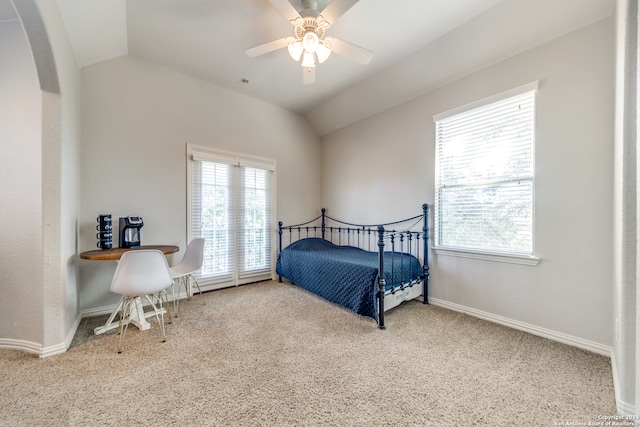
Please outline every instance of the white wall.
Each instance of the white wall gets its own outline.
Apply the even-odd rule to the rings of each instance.
[[[45,207],[43,214],[45,255],[44,300],[43,308],[44,318],[44,346],[55,353],[66,350],[72,339],[80,319],[77,274],[77,259],[78,237],[77,226],[80,210],[80,70],[75,58],[64,24],[56,3],[48,0],[37,0],[38,11],[41,16],[55,64],[54,74],[59,91],[52,93],[45,92],[43,96],[44,125],[43,140],[43,202]]]
[[[2,278],[3,296],[0,300],[0,339],[17,340],[33,343],[43,343],[42,325],[43,321],[42,304],[43,281],[42,262],[42,206],[41,143],[41,94],[35,67],[29,46],[20,22],[16,20],[0,23],[0,101],[0,138],[2,149],[0,160],[0,197],[3,207],[0,211],[0,271]],[[28,295],[33,304],[21,304],[21,295]]]
[[[615,134],[614,231],[614,288],[613,292],[614,324],[612,364],[618,409],[621,413],[629,415],[638,414],[634,408],[640,408],[640,385],[637,368],[640,362],[638,319],[640,296],[637,292],[638,276],[638,218],[637,194],[639,173],[637,153],[638,135],[638,48],[638,8],[637,1],[617,0],[617,7],[616,108]]]
[[[334,217],[357,222],[379,222],[420,213],[420,204],[434,201],[434,134],[433,115],[535,80],[541,81],[537,101],[535,251],[542,261],[535,267],[444,256],[434,257],[431,267],[430,297],[553,333],[604,352],[612,343],[612,236],[614,49],[614,21],[609,18],[461,79],[394,108],[323,137],[323,203]]]
[[[0,305],[0,347],[18,348],[44,356],[66,351],[79,320],[78,300],[74,268],[76,249],[75,223],[79,209],[79,71],[65,30],[55,3],[43,0],[24,0],[13,4],[21,20],[0,23],[0,55],[3,59],[0,69],[0,91],[3,95],[0,101],[0,132],[4,154],[0,160],[1,166],[3,210],[0,214],[3,240],[1,244],[3,287],[3,296]]]
[[[186,244],[186,143],[275,159],[277,163],[277,220],[289,221],[317,214],[320,207],[320,165],[321,151],[319,138],[302,117],[287,111],[130,56],[124,56],[82,69],[82,215],[80,225],[80,251],[96,249],[96,215],[111,214],[115,225],[119,216],[138,215],[143,217],[142,244],[178,244],[182,251],[169,257],[170,263],[180,261]],[[117,297],[108,291],[115,266],[114,262],[82,261],[81,266],[81,308],[88,311],[117,302]],[[114,245],[119,244],[114,234]]]

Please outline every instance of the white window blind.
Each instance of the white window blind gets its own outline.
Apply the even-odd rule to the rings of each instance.
[[[436,170],[435,233],[436,247],[526,255],[533,255],[535,100],[535,83],[460,110],[442,114],[434,117],[436,132]]]
[[[191,148],[190,161],[191,176],[189,197],[190,239],[197,237],[205,237],[205,246],[203,266],[199,273],[199,282],[207,288],[231,286],[261,280],[270,279],[272,275],[272,243],[271,245],[273,187],[272,182],[275,163],[269,160]]]

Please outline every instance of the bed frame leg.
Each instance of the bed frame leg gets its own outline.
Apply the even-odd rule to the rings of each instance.
[[[378,314],[378,328],[382,330],[386,329],[384,318],[384,293],[383,291],[382,295],[378,294],[379,305]],[[382,285],[384,290],[384,282]]]
[[[428,291],[429,269],[429,261],[428,257],[429,253],[429,204],[422,204],[423,214],[423,261],[424,259],[423,268],[423,273],[424,277],[423,282],[423,304],[428,304]]]
[[[378,280],[379,291],[378,292],[378,328],[382,330],[386,329],[384,319],[384,291],[386,283],[385,283],[384,279],[380,278]]]
[[[283,222],[279,220],[278,225],[278,257],[282,250],[282,242],[283,226]],[[278,282],[282,284],[282,276],[278,274]]]
[[[428,279],[426,276],[423,281],[423,304],[429,304],[428,299]]]
[[[379,225],[378,230],[379,265],[378,282],[378,327],[383,330],[385,329],[384,318],[384,300],[386,283],[384,277],[384,227]]]

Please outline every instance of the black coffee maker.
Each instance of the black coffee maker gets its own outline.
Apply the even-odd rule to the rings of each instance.
[[[119,217],[119,248],[125,248],[140,247],[140,230],[144,224],[142,218],[137,216]]]

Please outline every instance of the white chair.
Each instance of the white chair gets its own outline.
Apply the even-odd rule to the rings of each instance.
[[[184,257],[180,263],[170,268],[171,276],[173,280],[173,291],[174,311],[176,318],[178,314],[178,299],[175,293],[175,288],[180,282],[184,283],[185,290],[188,300],[191,296],[192,282],[197,288],[199,293],[202,294],[202,292],[197,281],[192,274],[199,270],[202,266],[203,262],[203,257],[205,238],[194,238],[188,245]]]
[[[163,296],[164,290],[172,284],[172,279],[167,261],[163,253],[158,250],[133,250],[123,253],[117,266],[110,288],[111,292],[122,295],[118,308],[121,312],[119,328],[120,334],[118,345],[118,353],[122,352],[123,341],[129,324],[136,319],[144,319],[145,315],[140,298],[144,296],[151,305],[162,330],[162,342],[166,341],[164,322]]]

